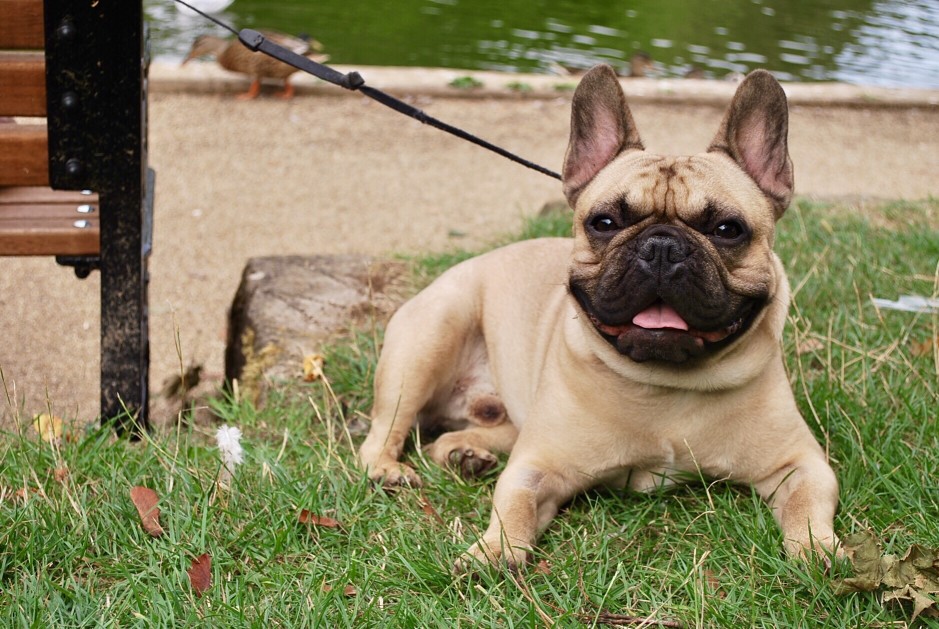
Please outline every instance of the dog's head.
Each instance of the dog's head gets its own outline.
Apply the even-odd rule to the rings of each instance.
[[[788,114],[785,93],[769,72],[754,71],[741,83],[707,152],[679,157],[650,154],[644,148],[616,76],[608,66],[597,66],[584,76],[573,98],[571,134],[563,170],[564,193],[574,210],[574,250],[568,287],[595,331],[618,352],[633,361],[684,370],[728,351],[762,324],[771,305],[784,312],[771,318],[773,327],[781,327],[788,294],[780,265],[772,251],[775,223],[787,207],[793,190],[793,173],[787,147]]]

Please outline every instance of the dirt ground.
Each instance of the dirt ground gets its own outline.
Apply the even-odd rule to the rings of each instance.
[[[150,162],[157,172],[154,247],[150,263],[151,389],[156,389],[184,363],[203,363],[205,378],[221,380],[227,312],[248,257],[261,255],[353,253],[390,254],[477,246],[516,228],[546,202],[561,198],[560,183],[399,115],[356,95],[301,95],[288,102],[269,97],[237,102],[227,93],[159,90],[155,85],[150,98]],[[0,368],[13,405],[27,418],[51,405],[59,415],[92,419],[98,412],[98,277],[80,281],[50,258],[0,258]],[[795,166],[797,194],[821,198],[922,198],[939,193],[939,107],[828,106],[795,104],[791,110],[790,150]],[[520,99],[416,96],[417,103],[429,113],[558,171],[567,141],[570,95]],[[648,150],[683,154],[703,150],[716,130],[723,109],[708,105],[640,101],[632,108]],[[11,404],[1,401],[0,425],[11,418]]]

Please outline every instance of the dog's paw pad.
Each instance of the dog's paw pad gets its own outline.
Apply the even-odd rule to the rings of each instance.
[[[527,560],[529,548],[521,546],[515,546],[507,547],[498,542],[489,542],[482,540],[469,547],[454,563],[453,571],[457,574],[463,574],[477,572],[487,566],[503,565],[511,571],[516,572]]]
[[[390,489],[405,487],[422,487],[422,481],[415,471],[409,466],[405,464],[394,462],[396,463],[377,466],[370,470],[369,475],[370,479],[383,487]]]
[[[471,448],[464,448],[462,449],[455,449],[450,452],[448,456],[449,463],[453,468],[457,469],[464,478],[475,478],[483,475],[495,467],[498,461],[496,457],[491,453],[485,450],[475,450]]]
[[[847,560],[844,548],[839,540],[834,534],[822,537],[806,537],[800,540],[791,539],[786,541],[785,548],[789,556],[808,563],[816,563],[826,572],[830,572],[834,564]]]

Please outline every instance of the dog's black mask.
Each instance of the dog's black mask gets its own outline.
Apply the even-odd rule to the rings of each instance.
[[[658,223],[647,228],[634,238],[625,241],[609,243],[601,273],[593,278],[570,278],[570,291],[601,336],[622,354],[637,362],[657,360],[680,364],[710,354],[731,343],[746,331],[767,302],[768,294],[744,295],[731,291],[722,280],[718,261],[678,227]]]

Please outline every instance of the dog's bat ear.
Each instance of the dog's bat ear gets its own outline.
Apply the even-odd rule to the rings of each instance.
[[[623,151],[629,149],[643,150],[643,146],[616,74],[609,65],[597,65],[583,76],[573,96],[570,139],[564,162],[562,179],[564,192],[570,206],[574,207],[577,199],[584,188],[601,170]]]
[[[764,70],[756,70],[748,75],[738,88],[718,131],[707,151],[721,151],[732,157],[772,202],[777,220],[788,206],[793,192],[794,182],[793,168],[788,152],[788,109],[786,96],[781,86],[771,74]]]

